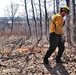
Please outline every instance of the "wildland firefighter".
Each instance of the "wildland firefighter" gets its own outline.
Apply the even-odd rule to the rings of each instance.
[[[56,57],[56,63],[63,63],[63,61],[61,59],[63,53],[65,48],[64,43],[62,40],[62,36],[64,33],[62,29],[63,26],[65,21],[63,19],[69,12],[69,7],[67,6],[62,7],[60,8],[60,12],[54,15],[51,22],[50,27],[50,32],[49,39],[50,43],[49,48],[46,53],[43,60],[45,64],[49,64],[48,58],[51,56],[54,51],[55,51],[56,47],[58,47],[59,51],[58,49],[58,53]]]

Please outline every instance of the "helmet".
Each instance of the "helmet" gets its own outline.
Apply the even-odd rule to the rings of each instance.
[[[65,6],[60,9],[63,11],[67,11],[65,12],[69,13],[69,9],[70,10],[68,6]]]
[[[67,6],[65,6],[61,8],[68,10],[69,10],[69,7]]]

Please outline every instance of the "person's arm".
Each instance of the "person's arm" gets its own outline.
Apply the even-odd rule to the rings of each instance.
[[[63,24],[63,20],[61,16],[57,16],[55,21],[56,27],[56,32],[59,34],[63,34],[62,28]]]
[[[60,29],[62,26],[62,20],[61,16],[57,16],[55,22],[56,20],[55,25],[56,23],[56,28]]]
[[[63,21],[63,25],[62,28],[65,24],[65,21]]]
[[[63,17],[64,22],[63,20],[63,27],[65,25],[66,17],[67,16]]]

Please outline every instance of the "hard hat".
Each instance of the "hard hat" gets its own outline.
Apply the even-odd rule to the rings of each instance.
[[[68,13],[69,13],[69,9],[70,10],[68,6],[63,6],[65,7],[61,7],[61,10],[66,11]]]

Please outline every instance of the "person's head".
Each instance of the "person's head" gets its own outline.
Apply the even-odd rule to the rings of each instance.
[[[63,6],[65,7],[60,8],[60,13],[62,16],[62,17],[66,16],[69,12],[69,7],[67,6]]]

